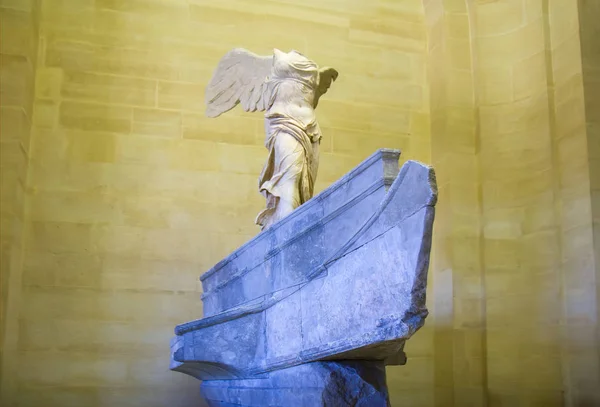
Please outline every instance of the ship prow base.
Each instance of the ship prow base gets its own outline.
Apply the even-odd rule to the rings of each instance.
[[[250,387],[252,380],[275,380],[275,374],[309,365],[321,372],[336,368],[347,373],[346,367],[327,365],[343,360],[349,363],[363,363],[370,378],[380,366],[405,364],[404,344],[424,323],[427,314],[425,295],[437,191],[433,168],[410,160],[398,171],[399,150],[379,150],[332,186],[238,249],[202,276],[205,318],[176,326],[176,336],[171,343],[171,369],[204,380],[203,391],[216,394],[224,389],[223,381],[241,381]]]

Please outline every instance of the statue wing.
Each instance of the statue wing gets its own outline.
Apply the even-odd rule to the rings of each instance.
[[[271,70],[273,62],[273,56],[263,57],[243,49],[239,48],[229,52],[221,59],[213,76],[206,90],[205,99],[207,107],[206,114],[210,117],[216,117],[230,110],[240,103],[245,111],[251,112],[266,110],[269,106],[271,95],[267,88],[266,80]]]
[[[315,94],[314,104],[314,108],[316,108],[319,100],[322,95],[325,94],[330,87],[332,82],[336,80],[338,76],[338,71],[333,68],[327,67],[322,67],[319,71],[318,83]]]

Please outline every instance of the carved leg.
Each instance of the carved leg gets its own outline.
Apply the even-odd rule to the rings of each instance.
[[[300,193],[300,187],[303,175],[308,171],[305,167],[306,163],[304,149],[298,141],[292,136],[284,132],[279,132],[276,136],[272,153],[274,157],[273,161],[267,164],[273,166],[262,173],[272,174],[268,180],[264,180],[260,187],[261,192],[266,195],[267,201],[267,209],[258,215],[257,222],[264,228],[268,227],[289,214],[297,207],[301,204]]]

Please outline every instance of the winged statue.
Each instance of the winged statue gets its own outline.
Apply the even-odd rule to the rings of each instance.
[[[206,91],[207,116],[216,117],[230,110],[240,103],[246,112],[265,111],[265,145],[269,152],[268,157],[259,178],[259,191],[266,199],[266,208],[257,215],[256,222],[264,230],[290,213],[313,196],[318,167],[321,132],[314,113],[320,98],[326,92],[339,75],[335,69],[327,67],[319,68],[317,64],[296,51],[286,53],[274,48],[273,56],[260,56],[239,47],[227,53],[220,61]]]

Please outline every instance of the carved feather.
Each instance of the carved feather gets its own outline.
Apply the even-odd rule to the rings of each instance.
[[[205,100],[207,107],[206,114],[210,117],[216,117],[232,109],[239,103],[245,111],[251,112],[266,110],[271,96],[266,94],[268,90],[266,79],[270,73],[273,62],[273,56],[266,57],[257,55],[244,49],[238,48],[229,52],[221,59],[213,76],[206,89]]]

